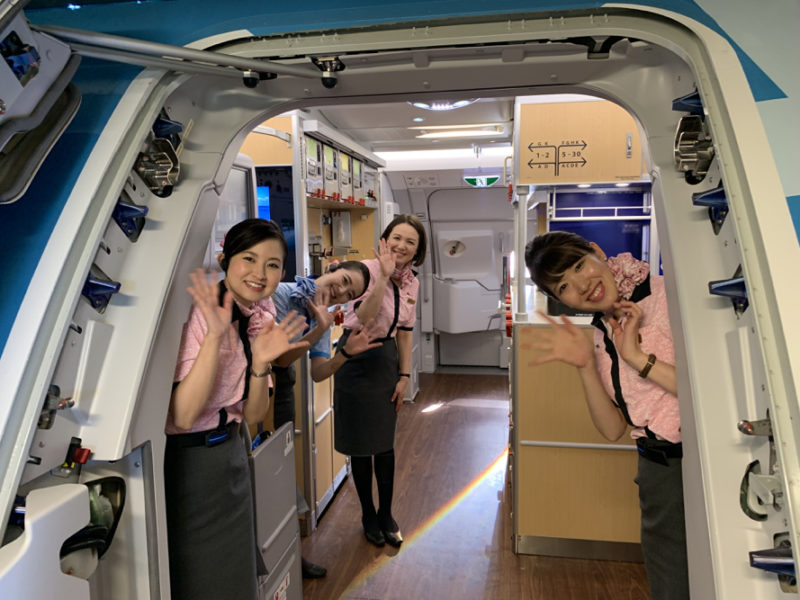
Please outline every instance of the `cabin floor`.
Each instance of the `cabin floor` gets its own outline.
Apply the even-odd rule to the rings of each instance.
[[[644,564],[520,555],[512,553],[511,488],[506,475],[508,434],[508,375],[420,374],[420,391],[415,402],[401,406],[396,442],[396,465],[393,513],[406,538],[400,549],[374,546],[365,540],[360,520],[360,507],[352,480],[348,477],[318,523],[318,528],[302,541],[304,557],[329,569],[326,578],[303,581],[303,600],[451,600],[500,600],[524,598],[538,600],[649,600]]]

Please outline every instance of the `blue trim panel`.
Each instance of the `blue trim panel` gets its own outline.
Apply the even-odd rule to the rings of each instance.
[[[84,59],[73,81],[82,92],[81,104],[72,122],[50,152],[25,194],[14,203],[0,205],[0,252],[7,266],[0,281],[0,295],[3,299],[0,314],[0,340],[5,344],[32,277],[51,234],[76,181],[107,122],[121,97],[140,68]]]
[[[800,195],[793,196],[787,196],[787,202],[792,220],[799,239],[800,239]]]

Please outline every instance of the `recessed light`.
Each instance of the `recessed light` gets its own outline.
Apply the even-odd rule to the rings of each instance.
[[[582,184],[578,184],[577,187],[580,188],[590,188],[591,186],[591,184],[587,184],[586,183]]]
[[[451,101],[449,100],[440,100],[429,102],[408,102],[414,107],[426,110],[439,111],[449,111],[469,105],[477,101],[479,99],[470,99],[468,100]]]
[[[427,132],[422,133],[416,137],[420,139],[445,138],[460,138],[483,137],[488,137],[502,135],[502,131],[495,130],[475,129],[457,129],[453,130],[446,130]]]
[[[416,117],[412,119],[414,120],[412,121],[419,123],[424,121],[424,118],[420,117]]]
[[[620,188],[629,187],[630,184],[628,183],[616,183],[615,186]]]

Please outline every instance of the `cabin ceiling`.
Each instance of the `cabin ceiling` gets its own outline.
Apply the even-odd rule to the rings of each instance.
[[[351,104],[319,107],[313,110],[341,132],[374,152],[427,150],[470,147],[474,145],[484,147],[511,143],[513,131],[514,97],[501,98],[475,98],[472,104],[451,110],[430,110],[413,106],[410,101],[373,104]],[[438,132],[441,128],[455,126],[461,129],[498,129],[497,133],[488,137],[466,137],[430,139],[417,137],[422,134]],[[436,100],[445,101],[454,99],[444,94]]]

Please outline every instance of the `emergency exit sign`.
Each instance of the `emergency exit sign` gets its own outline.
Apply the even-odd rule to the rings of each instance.
[[[471,176],[469,177],[463,177],[464,181],[469,185],[473,187],[477,187],[481,188],[488,187],[492,185],[497,182],[500,176]]]

